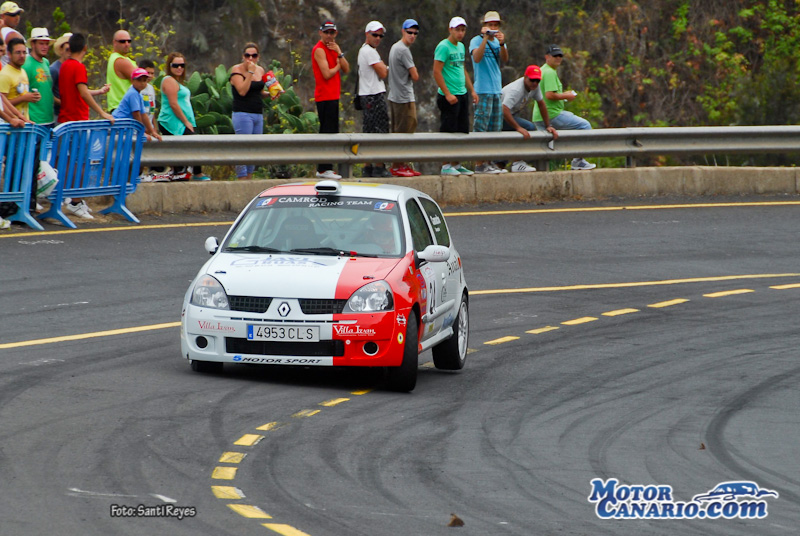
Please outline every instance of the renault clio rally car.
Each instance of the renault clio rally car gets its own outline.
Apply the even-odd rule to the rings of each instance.
[[[469,330],[468,295],[461,259],[452,243],[442,211],[428,195],[410,188],[391,185],[323,181],[276,186],[261,193],[242,211],[220,245],[215,237],[206,239],[206,249],[212,254],[190,285],[184,299],[181,332],[181,352],[196,372],[219,372],[224,363],[279,365],[387,367],[389,389],[407,392],[415,388],[419,353],[431,348],[435,368],[457,371],[465,365]]]

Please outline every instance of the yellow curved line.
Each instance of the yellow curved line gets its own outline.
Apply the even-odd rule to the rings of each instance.
[[[591,207],[558,208],[548,209],[532,209],[489,211],[455,212],[444,213],[445,217],[498,215],[544,214],[582,212],[605,212],[631,210],[653,210],[699,208],[720,208],[743,207],[776,206],[795,206],[800,205],[800,201],[777,201],[773,202],[752,202],[730,203],[709,203],[687,204],[655,205],[631,206]]]
[[[149,325],[87,333],[56,337],[0,344],[0,349],[16,348],[62,342],[88,339],[93,338],[134,333],[139,332],[178,327],[181,325],[179,321],[161,324]]]

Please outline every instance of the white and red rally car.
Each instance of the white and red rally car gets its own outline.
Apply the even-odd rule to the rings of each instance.
[[[218,372],[224,363],[283,365],[387,367],[390,389],[410,392],[416,385],[419,352],[432,348],[434,365],[439,369],[458,370],[465,365],[469,332],[468,293],[460,257],[452,243],[443,214],[432,198],[414,189],[392,185],[323,181],[279,186],[263,191],[242,211],[220,245],[214,237],[206,240],[206,248],[213,256],[200,270],[186,293],[182,310],[181,350],[195,371]]]

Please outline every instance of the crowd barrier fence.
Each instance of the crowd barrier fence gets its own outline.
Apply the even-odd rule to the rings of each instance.
[[[27,124],[22,128],[12,127],[8,124],[0,124],[0,158],[2,158],[2,171],[0,175],[0,202],[7,203],[16,203],[17,207],[16,213],[5,218],[11,221],[20,221],[33,228],[39,230],[44,230],[30,212],[30,203],[34,182],[33,178],[38,169],[38,162],[46,157],[47,141],[49,137],[49,129],[38,125]]]
[[[61,211],[64,198],[79,198],[102,196],[113,196],[112,205],[100,213],[119,213],[133,223],[139,223],[139,219],[125,206],[125,198],[137,188],[144,134],[144,128],[138,121],[130,119],[117,119],[113,124],[106,120],[68,122],[57,126],[52,132],[52,144],[50,163],[58,172],[59,184],[49,197],[51,208],[38,216],[39,220],[52,217],[71,229],[77,226]]]

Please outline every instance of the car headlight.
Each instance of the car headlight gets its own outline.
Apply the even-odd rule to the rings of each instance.
[[[381,280],[370,283],[362,287],[352,294],[345,306],[343,312],[348,313],[375,312],[386,311],[393,310],[393,296],[391,288],[386,281]]]
[[[205,275],[196,283],[192,292],[191,304],[204,307],[229,310],[229,301],[226,293],[223,287],[218,280],[211,276]]]

